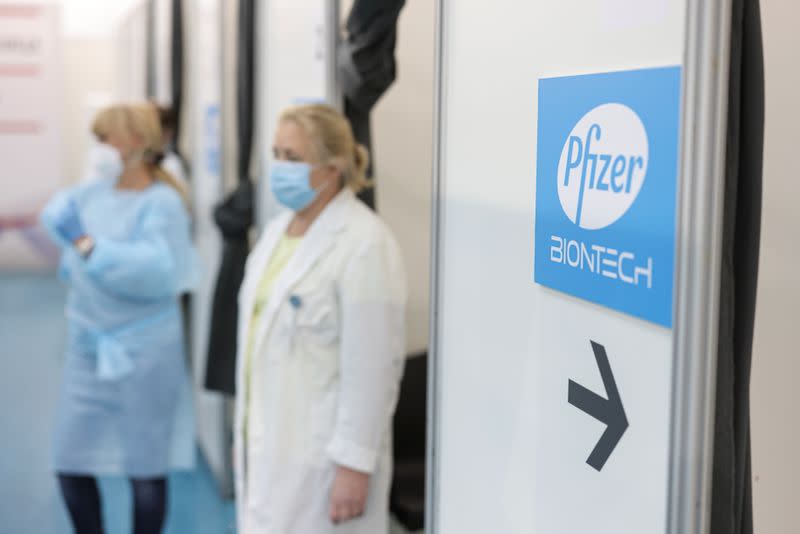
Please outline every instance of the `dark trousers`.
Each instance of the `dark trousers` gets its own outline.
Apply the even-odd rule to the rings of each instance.
[[[75,534],[103,534],[104,530],[103,526],[100,495],[96,479],[90,476],[68,475],[58,474],[61,491],[75,530]],[[167,501],[167,478],[157,478],[155,479],[130,479],[133,496],[133,534],[160,534],[165,520]]]

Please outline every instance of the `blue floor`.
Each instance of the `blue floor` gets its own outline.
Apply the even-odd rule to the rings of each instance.
[[[53,277],[46,275],[22,275],[0,274],[0,534],[70,534],[71,528],[48,463],[53,416],[61,368],[61,350],[65,335],[63,311],[64,289]],[[173,475],[170,479],[170,510],[165,534],[233,534],[233,505],[219,498],[211,476],[205,465],[200,465],[196,471]],[[127,481],[120,479],[103,479],[101,483],[107,534],[128,534],[130,530],[130,496]]]

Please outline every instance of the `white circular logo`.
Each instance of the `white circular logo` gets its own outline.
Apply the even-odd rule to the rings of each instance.
[[[640,117],[627,106],[615,102],[598,106],[583,116],[573,128],[562,149],[557,175],[559,200],[565,213],[573,223],[582,228],[591,230],[604,228],[615,222],[626,213],[634,202],[643,185],[648,165],[648,140],[646,131]]]

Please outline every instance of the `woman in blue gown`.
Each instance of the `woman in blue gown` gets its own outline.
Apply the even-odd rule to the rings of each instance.
[[[59,193],[44,209],[41,220],[62,250],[59,274],[69,287],[66,314],[69,328],[64,380],[58,406],[53,461],[67,507],[78,534],[95,534],[103,531],[96,477],[102,475],[123,475],[131,479],[134,501],[134,534],[155,534],[161,531],[166,510],[167,473],[172,469],[192,467],[193,459],[190,389],[185,365],[184,338],[178,296],[196,286],[198,266],[190,235],[190,222],[182,186],[159,166],[162,155],[162,138],[157,115],[150,104],[115,105],[98,113],[92,129],[99,142],[93,150],[91,167],[97,179]]]

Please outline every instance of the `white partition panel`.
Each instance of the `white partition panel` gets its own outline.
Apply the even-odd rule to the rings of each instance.
[[[154,26],[153,30],[154,50],[155,99],[161,104],[171,104],[172,93],[171,60],[172,52],[171,48],[172,42],[172,0],[154,0]]]
[[[434,234],[431,412],[428,531],[436,534],[501,532],[505,534],[640,534],[704,532],[708,464],[709,392],[713,393],[715,309],[721,166],[719,137],[723,138],[727,58],[724,0],[608,0],[514,1],[440,0],[438,118]]]
[[[115,47],[117,56],[115,77],[117,81],[116,98],[122,101],[136,101],[145,99],[146,95],[147,28],[147,12],[146,3],[142,2],[132,6],[121,20],[115,32]]]
[[[338,33],[338,0],[273,0],[257,4],[257,37],[259,45],[256,52],[258,87],[256,95],[258,119],[257,132],[257,145],[253,148],[258,160],[259,188],[257,216],[260,228],[281,209],[270,193],[267,180],[272,150],[272,141],[280,112],[286,107],[298,102],[315,102],[324,101],[338,106],[337,92],[335,81],[335,52]]]
[[[221,238],[213,219],[213,208],[221,199],[224,191],[221,162],[222,153],[221,108],[222,77],[221,20],[221,0],[196,0],[186,14],[189,18],[189,73],[190,103],[188,107],[192,129],[192,186],[195,240],[203,266],[202,280],[194,296],[192,308],[192,340],[198,439],[202,450],[216,477],[226,491],[230,483],[230,456],[227,445],[225,400],[222,395],[205,391],[204,384],[213,296],[222,249]]]

